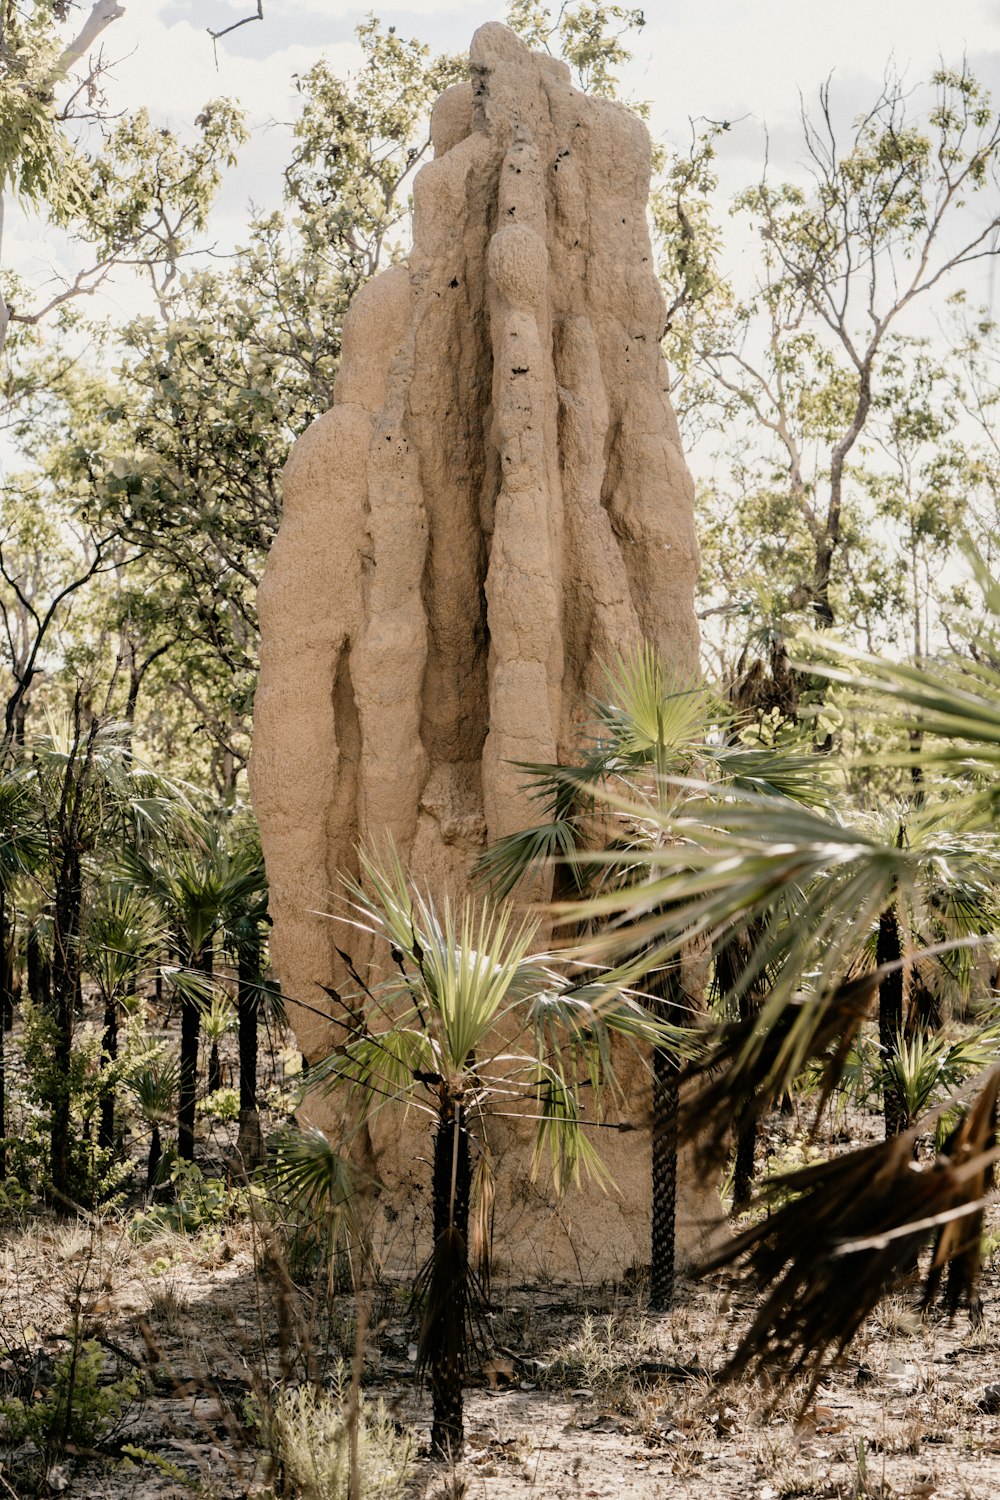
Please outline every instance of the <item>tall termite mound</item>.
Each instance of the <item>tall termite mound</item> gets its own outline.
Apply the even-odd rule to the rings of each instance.
[[[682,456],[660,346],[665,314],[646,221],[651,145],[644,125],[628,108],[574,90],[565,64],[532,52],[505,26],[488,23],[473,37],[469,81],[446,90],[432,112],[433,159],[415,178],[412,253],[361,290],[346,320],[334,406],[297,441],[286,469],[284,515],[260,591],[261,673],[256,703],[252,783],[271,887],[272,953],[304,1053],[322,1056],[340,1036],[324,985],[345,982],[336,947],[361,952],[350,929],[324,915],[342,909],[342,875],[357,872],[357,847],[396,848],[417,879],[436,893],[466,891],[471,865],[486,843],[539,819],[514,762],[553,762],[574,756],[606,663],[644,636],[681,672],[696,669],[692,484]],[[646,1126],[633,1134],[600,1133],[620,1193],[605,1197],[596,1187],[554,1206],[547,1190],[528,1181],[528,1156],[504,1170],[497,1250],[520,1261],[602,1275],[648,1257],[649,1139]],[[423,1197],[421,1118],[372,1132],[373,1168],[391,1200]],[[648,1122],[649,1078],[637,1064],[627,1075],[630,1115]]]

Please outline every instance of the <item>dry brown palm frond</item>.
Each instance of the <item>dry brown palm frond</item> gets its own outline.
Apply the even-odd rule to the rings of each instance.
[[[817,1119],[842,1073],[850,1050],[877,991],[881,970],[842,982],[821,1004],[813,997],[803,996],[783,1006],[773,1024],[765,1029],[758,1014],[721,1025],[706,1050],[684,1073],[688,1084],[679,1118],[680,1139],[696,1143],[700,1159],[707,1165],[717,1165],[727,1154],[729,1131],[735,1119],[755,1118],[770,1109],[808,1061],[819,1060],[823,1066]]]
[[[946,1264],[958,1265],[954,1303],[974,1291],[979,1265],[979,1241],[970,1231],[982,1209],[995,1156],[993,1116],[1000,1084],[1000,1066],[980,1079],[978,1094],[946,1149],[928,1164],[914,1160],[916,1138],[928,1129],[926,1117],[906,1133],[769,1181],[757,1201],[774,1212],[718,1251],[701,1267],[704,1272],[741,1262],[752,1281],[765,1290],[761,1308],[720,1376],[730,1380],[747,1371],[769,1375],[782,1388],[804,1378],[807,1403],[826,1370],[841,1359],[865,1318],[900,1277],[912,1271],[919,1249],[936,1230],[938,1236],[924,1298],[933,1297]]]
[[[996,1145],[996,1117],[998,1093],[1000,1089],[1000,1069],[995,1069],[988,1084],[983,1089],[973,1105],[951,1133],[942,1152],[960,1166],[973,1168],[967,1188],[970,1199],[979,1201],[981,1205],[968,1214],[942,1225],[936,1239],[925,1290],[925,1305],[929,1305],[937,1295],[943,1273],[948,1268],[944,1299],[947,1310],[953,1315],[963,1303],[968,1306],[974,1321],[981,1321],[981,1307],[977,1292],[981,1261],[981,1247],[985,1202],[994,1184],[995,1171],[993,1155]]]

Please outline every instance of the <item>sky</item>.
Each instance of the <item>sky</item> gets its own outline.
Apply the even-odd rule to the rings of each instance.
[[[957,65],[963,55],[1000,100],[1000,0],[723,0],[646,0],[646,21],[623,79],[625,95],[650,102],[652,135],[675,147],[689,139],[691,118],[705,117],[736,122],[724,139],[721,173],[724,190],[752,181],[762,159],[765,126],[771,163],[784,174],[795,172],[800,154],[799,100],[814,101],[821,82],[830,77],[841,116],[848,119],[876,97],[888,63],[914,85],[941,61]],[[437,50],[464,51],[477,25],[504,17],[506,0],[410,0],[407,5],[354,4],[351,0],[263,0],[264,18],[234,31],[214,45],[208,34],[254,12],[256,0],[120,0],[125,14],[103,33],[104,54],[111,64],[107,87],[110,109],[128,111],[144,103],[157,120],[185,132],[208,99],[224,94],[238,99],[248,112],[252,138],[224,189],[214,221],[221,249],[239,244],[250,204],[277,207],[296,99],[294,78],[324,55],[339,72],[349,73],[361,60],[354,29],[372,10],[403,35],[419,37]],[[65,246],[38,237],[36,226],[15,220],[9,227],[4,259],[38,284],[67,267]],[[133,294],[121,286],[110,292],[109,311],[129,312]],[[90,0],[79,0],[77,20],[89,10]]]

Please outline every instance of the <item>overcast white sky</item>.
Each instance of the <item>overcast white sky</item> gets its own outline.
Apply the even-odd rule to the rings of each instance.
[[[850,116],[875,97],[888,60],[916,83],[942,59],[955,64],[964,56],[1000,99],[1000,0],[707,0],[646,0],[646,24],[625,79],[626,92],[652,104],[651,130],[674,145],[687,141],[689,116],[738,121],[725,142],[724,186],[735,187],[749,180],[761,161],[763,124],[768,126],[771,161],[781,171],[793,171],[797,153],[799,94],[814,100],[818,86],[831,73],[843,112]],[[108,91],[111,108],[124,111],[145,103],[163,121],[181,130],[189,126],[206,100],[224,93],[239,100],[248,112],[253,137],[224,192],[217,221],[220,243],[228,248],[240,240],[249,199],[264,207],[279,201],[281,167],[287,159],[287,124],[296,111],[293,77],[325,54],[338,71],[349,72],[360,58],[353,29],[372,10],[404,35],[422,37],[435,49],[464,50],[478,24],[504,18],[505,0],[410,0],[407,5],[354,4],[351,0],[264,0],[264,20],[242,27],[219,43],[217,57],[207,33],[254,11],[254,0],[122,0],[126,14],[104,33],[105,54],[115,61]],[[38,243],[37,228],[11,222],[4,258],[37,280],[62,259],[62,248]]]

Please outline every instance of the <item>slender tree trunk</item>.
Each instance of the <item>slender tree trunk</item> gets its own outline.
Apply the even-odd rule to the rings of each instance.
[[[222,1088],[223,1084],[220,1061],[218,1040],[213,1037],[210,1050],[208,1072],[208,1090],[210,1094],[216,1092]]]
[[[898,1054],[898,1046],[903,1024],[903,973],[901,965],[902,947],[898,913],[895,902],[880,915],[876,957],[877,965],[893,963],[898,966],[879,982],[879,1039],[884,1069]],[[888,1076],[884,1072],[883,1101],[886,1139],[900,1133],[906,1126],[904,1105]]]
[[[758,1117],[753,1111],[748,1111],[738,1120],[733,1189],[733,1212],[741,1212],[750,1204],[755,1176],[755,1162],[758,1131]],[[739,1006],[741,1019],[750,1020],[759,1011],[759,1001],[756,995],[748,991],[740,996]]]
[[[193,1161],[195,1149],[195,1124],[198,1054],[201,1010],[197,999],[189,995],[181,995],[181,1010],[180,1074],[178,1106],[178,1154],[184,1160]],[[192,962],[193,967],[210,979],[213,971],[212,945],[210,940]]]
[[[237,1152],[244,1169],[248,1171],[263,1161],[264,1153],[256,1091],[258,1059],[258,1022],[260,991],[260,952],[259,935],[255,933],[253,943],[240,944],[238,951],[238,985],[237,994],[240,1104]]]
[[[27,978],[28,994],[34,1004],[48,1011],[52,1009],[51,970],[42,948],[36,927],[33,923],[28,929],[26,942],[27,956]]]
[[[118,1007],[116,998],[109,998],[105,1007],[101,1065],[102,1071],[116,1060],[118,1055]],[[99,1148],[110,1150],[114,1143],[114,1121],[115,1107],[114,1088],[106,1088],[101,1101],[98,1141]]]
[[[8,1009],[11,1009],[11,971],[9,959],[7,904],[7,893],[0,884],[0,943],[2,947],[2,965],[0,969],[0,1180],[6,1174],[6,1114],[5,1037]]]
[[[151,1125],[151,1139],[147,1165],[146,1184],[147,1192],[151,1190],[155,1182],[156,1175],[162,1155],[162,1149],[159,1125],[155,1120]]]
[[[433,1418],[431,1453],[456,1460],[462,1454],[464,1439],[463,1408],[463,1384],[465,1360],[465,1331],[468,1297],[468,1224],[471,1171],[468,1135],[462,1105],[450,1097],[442,1083],[439,1119],[435,1137],[433,1168],[434,1247],[431,1280],[421,1336],[422,1353],[430,1368]]]
[[[82,880],[78,853],[72,845],[62,857],[55,885],[52,981],[52,996],[56,1033],[53,1056],[54,1095],[51,1104],[51,1162],[52,1180],[59,1208],[64,1211],[72,1197],[71,1160],[70,1074],[75,1011],[79,980],[79,931],[82,900]]]
[[[672,1305],[675,1291],[676,1254],[676,1215],[679,1072],[677,1061],[665,1048],[654,1048],[652,1059],[652,1216],[650,1306],[657,1310],[666,1310]],[[673,959],[664,967],[651,973],[648,978],[648,992],[657,999],[661,1020],[678,1023],[682,1015],[679,961]]]

